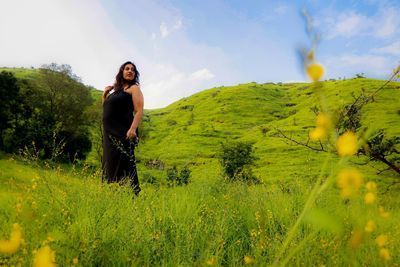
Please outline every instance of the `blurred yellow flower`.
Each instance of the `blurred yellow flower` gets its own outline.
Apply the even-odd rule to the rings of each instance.
[[[369,233],[370,233],[376,230],[376,225],[374,221],[370,220],[369,220],[366,225],[365,227],[365,231]]]
[[[72,261],[74,265],[78,264],[78,258],[74,258],[73,261]]]
[[[366,189],[371,192],[376,192],[377,188],[377,186],[375,182],[370,181],[366,183]]]
[[[0,240],[0,252],[6,254],[11,254],[16,252],[19,248],[21,244],[22,239],[22,235],[21,228],[19,224],[15,223],[12,227],[12,231],[9,240]]]
[[[381,235],[383,234],[379,235],[376,239],[376,242],[379,247],[382,247],[386,245],[384,244],[386,244],[388,240],[388,236],[386,235]]]
[[[52,267],[56,266],[55,259],[55,252],[51,250],[51,248],[47,245],[45,246],[40,248],[37,252],[34,258],[33,262],[33,266],[36,267]]]
[[[311,63],[313,64],[309,64],[306,69],[307,74],[310,79],[315,82],[320,80],[324,74],[324,69],[322,65],[317,63]]]
[[[358,230],[357,230],[353,232],[352,231],[352,235],[349,241],[349,244],[351,248],[355,249],[359,247],[363,240],[363,232]]]
[[[331,126],[331,121],[329,117],[325,114],[323,113],[319,113],[316,119],[316,128],[310,131],[309,135],[310,139],[315,141],[326,137]]]
[[[360,188],[363,183],[363,177],[361,173],[356,169],[355,168],[351,168],[349,169],[345,169],[340,172],[337,177],[337,185],[341,190],[341,197],[346,199],[354,196],[357,195]]]
[[[354,132],[348,131],[343,134],[337,139],[336,146],[339,155],[342,157],[354,155],[357,151],[358,150],[357,145],[357,138]]]
[[[208,260],[207,261],[206,263],[208,264],[206,265],[213,266],[217,263],[216,262],[215,258],[212,258]]]
[[[327,129],[329,129],[331,126],[331,120],[327,115],[323,113],[319,113],[316,119],[316,123],[317,127],[321,127]]]
[[[376,197],[375,193],[370,192],[366,193],[366,194],[364,198],[365,203],[368,204],[373,204],[375,202],[376,198]]]
[[[381,205],[379,208],[379,215],[383,218],[388,218],[390,215],[390,213],[385,211],[383,207]]]
[[[252,264],[256,261],[251,257],[246,255],[245,257],[244,255],[244,263],[247,265]]]
[[[391,258],[389,252],[389,250],[385,248],[381,248],[379,252],[380,257],[386,261],[390,260]]]
[[[313,129],[309,132],[309,136],[311,140],[316,141],[320,139],[322,139],[326,137],[327,133],[325,129],[321,127],[318,127]]]

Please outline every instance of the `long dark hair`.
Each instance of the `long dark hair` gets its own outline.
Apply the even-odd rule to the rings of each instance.
[[[116,79],[114,85],[114,90],[123,90],[123,88],[124,84],[128,84],[129,86],[134,85],[138,85],[140,84],[139,80],[140,74],[135,64],[130,61],[128,61],[121,65],[121,66],[117,75],[116,74]],[[134,66],[135,75],[133,80],[127,80],[123,78],[123,71],[126,65],[127,65],[130,64]]]

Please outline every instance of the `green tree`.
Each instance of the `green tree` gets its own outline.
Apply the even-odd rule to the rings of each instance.
[[[89,129],[87,128],[91,125],[88,109],[93,102],[89,88],[82,84],[80,78],[75,75],[69,65],[58,65],[53,63],[49,65],[43,65],[39,72],[39,78],[37,82],[37,89],[41,98],[41,102],[37,104],[43,116],[45,125],[43,125],[46,131],[47,142],[44,148],[45,153],[44,157],[50,158],[54,153],[55,148],[53,144],[64,144],[64,159],[74,160],[74,158],[83,159],[90,150],[91,146]]]
[[[9,152],[16,152],[19,148],[31,147],[40,152],[39,156],[46,159],[58,157],[63,160],[84,159],[91,148],[91,143],[89,129],[91,122],[89,114],[89,107],[93,101],[90,93],[90,89],[81,83],[79,78],[73,74],[70,65],[59,65],[54,64],[44,65],[37,73],[38,79],[12,79],[9,75],[2,79],[6,85],[0,86],[5,100],[1,99],[2,111],[1,139],[3,144],[0,148]],[[6,95],[12,91],[13,96]],[[5,107],[11,107],[3,109],[3,101]]]
[[[0,135],[0,149],[4,150],[4,136],[5,130],[12,127],[13,120],[17,112],[16,107],[18,103],[19,97],[19,91],[20,89],[17,83],[17,79],[15,77],[11,72],[2,71],[0,74]]]

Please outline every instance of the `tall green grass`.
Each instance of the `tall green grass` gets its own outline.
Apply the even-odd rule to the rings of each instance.
[[[1,225],[0,239],[7,239],[13,223],[19,223],[23,231],[24,243],[14,255],[0,255],[3,264],[29,266],[34,256],[33,252],[47,243],[56,254],[56,261],[59,266],[71,266],[76,258],[79,266],[203,266],[210,264],[229,266],[245,265],[244,256],[250,257],[256,266],[264,266],[272,264],[287,235],[288,230],[295,222],[313,185],[311,181],[296,179],[250,186],[242,183],[227,183],[220,179],[207,181],[200,180],[183,187],[168,187],[143,184],[141,196],[134,198],[129,187],[101,183],[99,173],[70,168],[47,169],[10,159],[0,159]],[[340,199],[337,188],[330,188],[316,200],[317,207],[335,221],[324,224],[316,223],[310,215],[300,226],[300,230],[289,245],[284,257],[293,252],[287,264],[293,266],[336,266],[359,265],[381,266],[385,264],[379,257],[375,240],[377,233],[366,234],[358,250],[349,249],[350,229],[357,224],[362,228],[364,221],[371,216],[376,219],[379,231],[388,234],[392,260],[390,264],[399,265],[399,256],[394,252],[399,251],[399,202],[396,192],[380,193],[378,203],[391,213],[390,219],[380,219],[374,207],[368,207],[360,200],[345,203]],[[292,251],[300,243],[304,243],[300,250]]]

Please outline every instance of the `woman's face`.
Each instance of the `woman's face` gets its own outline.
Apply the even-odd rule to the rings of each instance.
[[[135,76],[135,68],[132,64],[128,64],[124,67],[123,74],[123,78],[126,80],[134,80]]]

